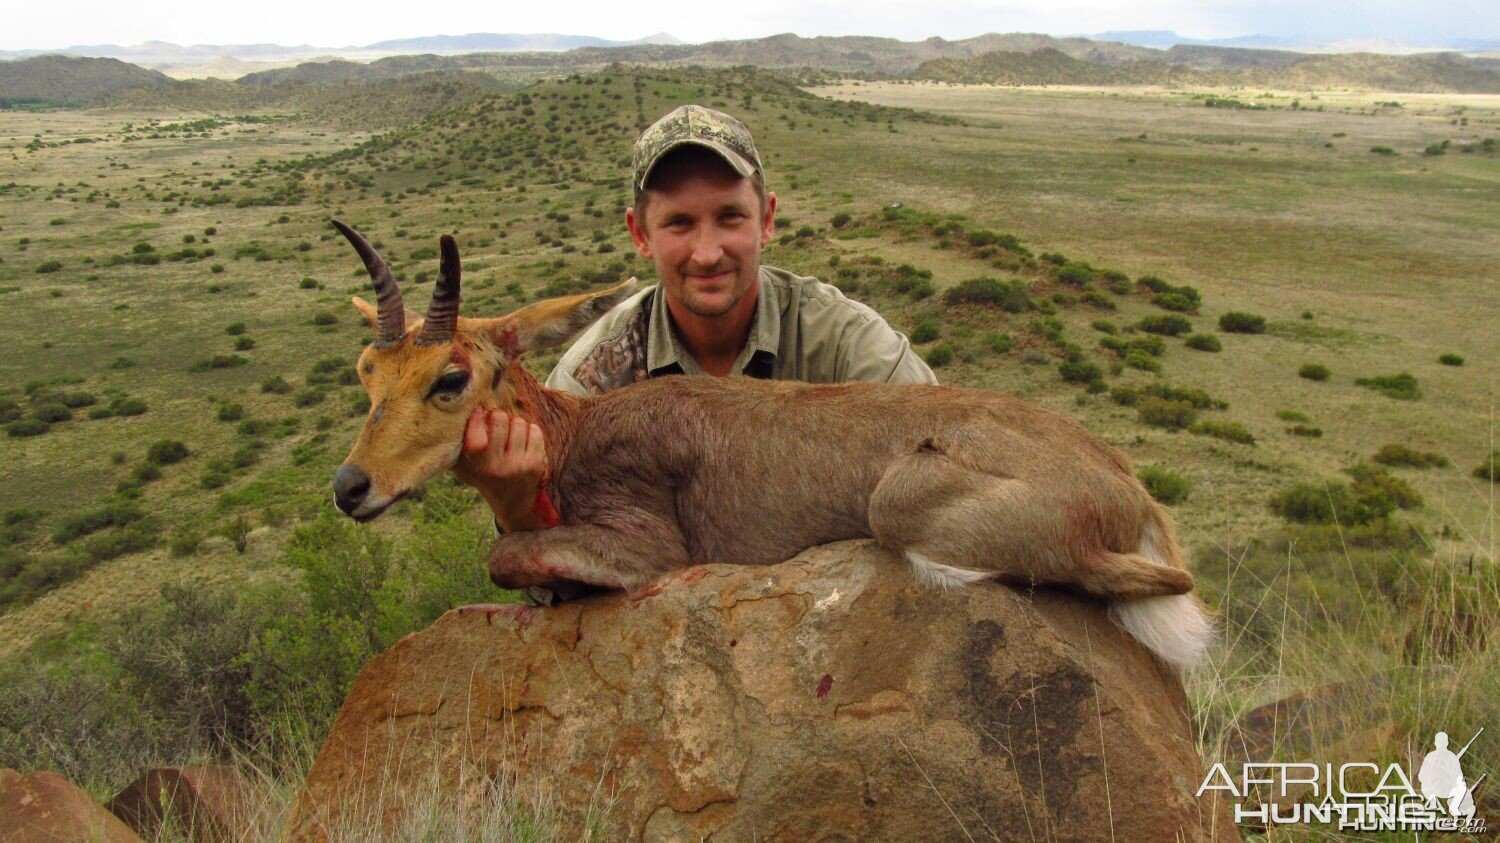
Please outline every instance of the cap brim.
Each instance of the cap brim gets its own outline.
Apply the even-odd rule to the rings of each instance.
[[[706,148],[716,153],[737,173],[744,178],[751,178],[757,171],[756,165],[728,146],[698,139],[683,139],[670,144],[655,155],[647,164],[642,173],[639,182],[633,187],[637,194],[644,190],[656,165],[671,152],[683,146],[692,145]]]

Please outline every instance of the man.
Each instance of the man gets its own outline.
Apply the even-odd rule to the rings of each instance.
[[[660,283],[621,302],[580,336],[548,377],[547,386],[581,395],[599,394],[647,378],[673,374],[741,375],[828,383],[857,380],[896,383],[937,383],[908,341],[870,308],[846,298],[833,286],[760,264],[760,252],[773,236],[777,196],[766,189],[761,162],[748,129],[735,118],[712,109],[689,104],[672,111],[643,132],[633,150],[634,206],[626,210],[626,223],[638,254],[653,261]],[[477,411],[469,420],[464,446],[467,458],[493,477],[524,478],[538,487],[547,467],[541,428],[497,411],[487,414]]]

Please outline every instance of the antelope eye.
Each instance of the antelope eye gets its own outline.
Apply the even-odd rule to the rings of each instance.
[[[436,381],[429,394],[433,396],[451,396],[461,393],[469,383],[470,373],[466,371],[455,371],[444,374]]]

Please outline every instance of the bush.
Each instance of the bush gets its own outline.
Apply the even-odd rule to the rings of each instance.
[[[1192,332],[1193,328],[1191,323],[1184,317],[1172,314],[1160,314],[1143,317],[1137,325],[1138,329],[1148,333],[1174,337]]]
[[[1159,383],[1152,383],[1143,388],[1143,393],[1171,401],[1186,401],[1196,410],[1212,409],[1223,410],[1229,408],[1227,402],[1213,398],[1201,389],[1172,387],[1168,385]]]
[[[830,222],[831,226],[835,229],[843,229],[852,219],[850,214],[841,212],[835,215]]]
[[[311,320],[311,324],[318,326],[328,326],[338,324],[338,319],[334,314],[324,311],[315,314]]]
[[[1103,373],[1099,365],[1086,359],[1080,354],[1070,354],[1059,366],[1059,373],[1065,382],[1086,384],[1102,379]]]
[[[200,372],[237,367],[250,363],[249,359],[237,354],[235,355],[216,355],[206,360],[195,361],[189,368],[190,372]]]
[[[1185,339],[1186,347],[1196,350],[1211,352],[1220,352],[1222,347],[1217,335],[1206,333],[1196,333],[1189,336]]]
[[[1233,311],[1223,314],[1219,319],[1219,326],[1222,331],[1230,333],[1240,333],[1257,334],[1264,333],[1266,325],[1264,317],[1246,313]]]
[[[1439,356],[1439,361],[1442,365],[1458,367],[1463,366],[1465,362],[1465,358],[1457,354],[1449,353],[1445,353]]]
[[[9,436],[16,437],[26,437],[44,434],[51,428],[49,423],[37,418],[26,418],[9,422],[6,426],[6,431]]]
[[[1422,396],[1417,379],[1412,375],[1404,372],[1395,375],[1360,378],[1355,380],[1355,384],[1374,390],[1394,399],[1401,400],[1419,400]]]
[[[253,349],[257,343],[253,338],[246,336],[242,336],[237,338],[233,348],[237,351],[244,351]]]
[[[1018,313],[1029,308],[1030,298],[1024,283],[1018,280],[1003,282],[991,277],[981,277],[966,281],[947,290],[943,296],[944,302],[950,306],[969,303],[998,307],[1007,312]]]
[[[1390,508],[1382,511],[1377,507],[1368,506],[1357,500],[1348,484],[1302,483],[1282,491],[1271,498],[1269,504],[1273,513],[1291,522],[1306,524],[1367,524],[1390,513]]]
[[[261,390],[264,393],[277,394],[285,394],[291,392],[294,387],[282,377],[278,375],[265,379],[261,384]]]
[[[1286,428],[1286,432],[1294,436],[1310,438],[1319,438],[1324,434],[1320,428],[1303,424],[1296,424]]]
[[[33,406],[32,411],[32,417],[41,421],[49,423],[68,421],[72,419],[72,411],[62,402],[50,401]]]
[[[1372,460],[1381,465],[1418,468],[1437,467],[1445,467],[1450,464],[1448,459],[1440,454],[1432,452],[1422,452],[1397,443],[1391,443],[1383,446],[1373,455]]]
[[[1181,474],[1163,467],[1154,465],[1144,467],[1138,471],[1138,477],[1154,499],[1165,505],[1174,505],[1186,500],[1191,490],[1191,482]]]
[[[324,400],[324,394],[317,389],[309,388],[298,392],[294,399],[294,404],[296,407],[303,408],[314,406],[320,403]]]
[[[1148,352],[1139,348],[1131,348],[1124,357],[1124,364],[1131,368],[1154,373],[1159,373],[1162,368],[1160,363]]]
[[[1058,280],[1063,283],[1078,287],[1085,287],[1094,280],[1095,274],[1091,266],[1083,263],[1069,261],[1058,269],[1057,274]]]
[[[951,344],[946,342],[937,344],[930,349],[925,356],[925,360],[930,367],[934,368],[938,368],[951,362],[954,356],[954,349]]]
[[[37,274],[46,274],[58,271],[62,268],[61,262],[56,260],[49,260],[40,264],[36,269]]]
[[[189,450],[184,443],[174,440],[159,440],[149,447],[146,458],[149,463],[156,465],[168,465],[177,463],[187,458],[190,454]]]
[[[66,517],[55,527],[51,537],[55,544],[65,544],[79,538],[109,527],[127,525],[143,519],[146,514],[132,503],[109,504]]]
[[[1239,444],[1246,444],[1253,445],[1255,441],[1254,436],[1241,423],[1206,419],[1193,424],[1189,430],[1194,434],[1204,435]]]
[[[244,409],[241,404],[233,402],[226,402],[219,405],[216,415],[217,419],[222,422],[231,422],[241,420],[244,416]]]
[[[1328,367],[1321,364],[1305,364],[1298,369],[1298,376],[1304,379],[1316,381],[1327,381],[1331,375],[1331,372]]]
[[[1007,334],[999,332],[993,332],[986,335],[984,342],[991,351],[996,354],[1004,354],[1010,351],[1013,346],[1012,338]]]
[[[246,333],[248,327],[242,322],[235,322],[226,327],[226,333],[231,336],[237,336]]]
[[[1138,403],[1138,418],[1141,423],[1151,426],[1172,429],[1186,429],[1196,420],[1197,412],[1191,402],[1171,400],[1151,395]]]
[[[1352,479],[1351,489],[1358,499],[1372,502],[1381,507],[1391,507],[1408,510],[1422,507],[1424,502],[1420,494],[1406,481],[1392,474],[1387,468],[1367,464],[1357,464],[1344,470]]]
[[[12,399],[0,399],[0,423],[7,423],[18,419],[23,416],[23,412],[19,403]]]
[[[918,322],[910,336],[911,342],[919,344],[930,342],[937,339],[940,335],[939,325],[935,319],[927,318]]]
[[[144,414],[148,409],[145,401],[141,399],[124,397],[113,399],[109,407],[112,413],[118,416],[136,416]]]
[[[1492,482],[1500,482],[1500,469],[1496,469],[1500,464],[1500,450],[1492,452],[1487,461],[1475,468],[1472,473],[1474,477]]]

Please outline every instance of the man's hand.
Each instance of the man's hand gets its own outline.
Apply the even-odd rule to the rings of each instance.
[[[467,420],[462,446],[462,456],[455,470],[462,481],[479,488],[488,503],[497,522],[507,532],[536,530],[551,526],[543,515],[556,515],[549,502],[546,512],[539,514],[537,510],[542,482],[548,470],[543,434],[539,426],[500,410],[475,409]]]
[[[499,480],[524,481],[535,487],[539,485],[547,470],[547,464],[544,439],[540,426],[500,410],[476,408],[469,417],[464,434],[463,450],[471,471],[480,476]]]

